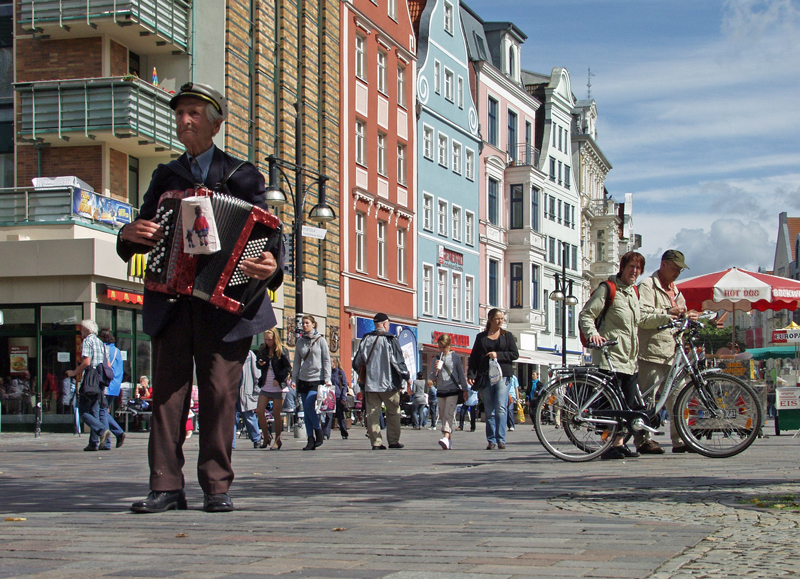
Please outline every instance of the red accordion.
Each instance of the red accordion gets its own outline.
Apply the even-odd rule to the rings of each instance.
[[[194,296],[232,313],[239,315],[267,289],[267,281],[248,277],[241,271],[240,262],[244,259],[258,256],[263,252],[279,248],[282,233],[280,220],[265,210],[232,196],[202,188],[165,192],[160,197],[154,222],[163,228],[165,235],[148,254],[145,287],[150,290],[173,295],[187,295]],[[181,200],[192,195],[210,197],[218,232],[221,250],[208,256],[184,253],[184,234],[181,217]]]

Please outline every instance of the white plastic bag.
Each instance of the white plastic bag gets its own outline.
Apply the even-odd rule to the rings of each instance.
[[[323,413],[334,412],[336,407],[335,394],[335,390],[332,385],[322,384],[317,387],[316,410],[317,414]]]
[[[496,385],[501,381],[503,377],[501,367],[495,358],[491,358],[489,365],[489,376],[491,385]]]

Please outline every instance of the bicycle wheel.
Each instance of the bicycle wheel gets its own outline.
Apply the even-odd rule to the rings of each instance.
[[[541,443],[548,452],[559,459],[570,462],[582,462],[591,460],[599,456],[610,447],[619,429],[617,424],[599,424],[587,421],[595,411],[606,409],[621,410],[621,404],[615,393],[601,381],[588,375],[581,375],[560,379],[547,386],[539,398],[534,416],[534,424],[537,435]]]
[[[717,373],[704,373],[705,386],[698,386],[692,381],[680,391],[677,398],[673,415],[679,434],[685,443],[702,455],[713,458],[724,458],[736,455],[750,446],[758,436],[762,421],[762,409],[755,391],[747,384],[733,376]]]

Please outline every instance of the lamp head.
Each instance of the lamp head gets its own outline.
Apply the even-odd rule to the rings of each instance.
[[[266,190],[265,202],[268,206],[277,208],[287,203],[287,198],[285,193],[280,188],[278,185],[278,175],[277,158],[273,155],[268,156],[269,170],[269,184]]]
[[[336,219],[335,211],[326,202],[326,183],[328,178],[323,176],[319,178],[319,203],[313,207],[309,213],[309,219],[317,223],[325,223],[330,222]]]

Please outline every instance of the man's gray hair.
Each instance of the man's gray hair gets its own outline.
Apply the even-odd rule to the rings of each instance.
[[[93,320],[89,319],[81,320],[81,327],[85,328],[91,334],[98,334],[98,326]]]
[[[206,103],[206,114],[209,121],[213,122],[217,120],[222,120],[222,115],[216,108],[212,103]]]

